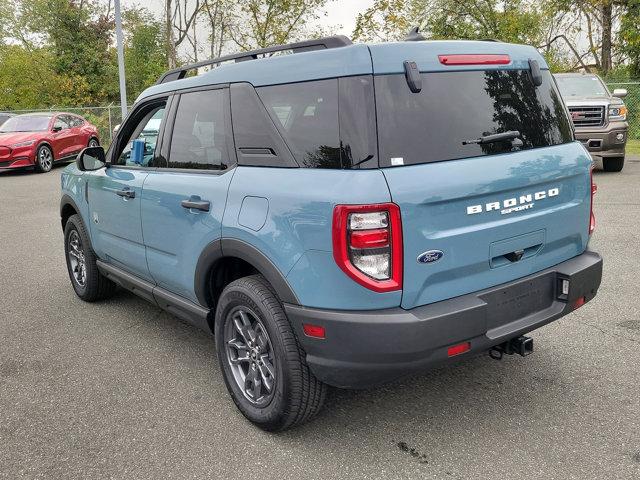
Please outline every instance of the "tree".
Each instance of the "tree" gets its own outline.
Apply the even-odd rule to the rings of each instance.
[[[352,37],[355,40],[366,41],[387,41],[400,40],[408,31],[410,27],[421,25],[425,20],[424,16],[411,17],[412,10],[420,11],[422,9],[425,14],[422,4],[427,2],[412,0],[408,1],[402,0],[375,0],[372,6],[357,16],[356,21],[356,25]]]
[[[24,13],[26,17],[25,24],[33,34],[43,36],[52,54],[54,71],[58,74],[84,78],[89,86],[91,96],[96,101],[102,101],[107,96],[104,87],[108,82],[108,67],[111,60],[110,52],[114,25],[112,18],[97,13],[95,4],[72,0],[29,0],[26,4]]]
[[[523,0],[411,0],[407,2],[400,0],[377,0],[372,7],[358,15],[353,36],[359,40],[397,40],[405,36],[410,27],[420,25],[424,35],[433,39],[498,39],[504,41],[535,44],[542,39],[542,26],[544,21],[543,10],[536,3]]]
[[[165,33],[166,55],[167,63],[170,68],[174,68],[178,63],[177,54],[178,47],[189,37],[190,31],[195,23],[198,15],[201,11],[203,7],[201,0],[165,0]]]
[[[231,24],[231,18],[230,13],[233,7],[230,0],[204,0],[203,9],[206,15],[206,19],[208,22],[210,34],[209,39],[210,58],[220,57],[228,39],[229,28]]]
[[[635,78],[640,77],[640,0],[629,0],[627,3],[627,8],[625,12],[621,17],[620,26],[618,37],[621,52],[626,56],[629,62],[629,74]]]
[[[612,68],[614,61],[619,62],[621,52],[614,47],[613,39],[616,35],[615,27],[630,2],[621,0],[548,0],[548,4],[554,9],[558,23],[558,30],[563,32],[563,40],[573,44],[586,43],[586,48],[573,47],[574,54],[578,59],[578,65],[586,70],[595,69],[606,75]],[[583,37],[586,41],[578,42]]]
[[[164,35],[161,22],[154,19],[150,12],[142,8],[125,11],[123,18],[123,28],[125,32],[125,62],[127,90],[130,97],[128,101],[133,101],[142,91],[156,82],[161,74],[167,70],[165,53]]]
[[[0,48],[0,110],[33,109],[47,107],[74,105],[81,105],[90,101],[89,85],[84,78],[74,75],[59,75],[55,69],[55,60],[50,52],[43,48],[36,48],[30,51],[19,45],[11,45]]]
[[[326,15],[324,8],[329,0],[238,0],[235,4],[235,12],[231,17],[229,28],[230,38],[243,50],[249,50],[287,43],[301,39],[308,36],[315,36],[324,34],[316,28],[314,32],[314,24],[321,16]]]

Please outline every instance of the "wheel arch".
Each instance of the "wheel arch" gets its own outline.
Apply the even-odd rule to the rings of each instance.
[[[210,308],[214,314],[219,295],[224,287],[233,280],[252,274],[258,273],[264,276],[282,302],[293,304],[300,304],[297,297],[282,273],[264,253],[254,246],[241,240],[233,239],[219,239],[206,246],[199,258],[195,270],[194,289],[196,297],[201,305]]]
[[[61,199],[60,205],[60,209],[61,225],[64,232],[64,230],[67,222],[70,217],[75,214],[81,215],[80,210],[74,200],[68,194],[64,194]]]
[[[39,141],[35,150],[35,154],[34,161],[35,163],[37,160],[38,150],[43,146],[45,146],[49,148],[52,154],[52,160],[55,161],[55,152],[51,143],[47,140],[42,140],[40,141]]]

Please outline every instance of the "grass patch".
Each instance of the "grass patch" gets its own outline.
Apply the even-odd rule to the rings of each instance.
[[[640,155],[640,140],[636,139],[628,139],[626,146],[626,152],[627,154],[636,155]]]

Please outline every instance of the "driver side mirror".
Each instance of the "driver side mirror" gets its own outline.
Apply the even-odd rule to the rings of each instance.
[[[106,155],[103,146],[98,146],[96,147],[88,147],[81,151],[77,158],[76,163],[79,170],[84,171],[96,171],[106,166]]]
[[[58,125],[59,126],[54,126],[52,129],[53,132],[56,133],[61,131],[62,129],[62,127]]]
[[[614,97],[622,98],[626,97],[628,92],[627,91],[626,89],[614,89],[613,94]]]

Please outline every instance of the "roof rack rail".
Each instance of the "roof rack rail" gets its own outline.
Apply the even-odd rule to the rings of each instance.
[[[165,83],[176,80],[183,79],[186,75],[188,71],[194,70],[205,66],[218,65],[224,62],[235,60],[236,63],[244,61],[253,60],[267,56],[268,54],[290,50],[294,53],[298,53],[317,50],[336,48],[351,45],[352,41],[347,37],[343,35],[336,35],[338,36],[327,37],[315,40],[309,40],[270,47],[228,55],[183,66],[169,71],[163,74],[159,79],[157,84]]]

